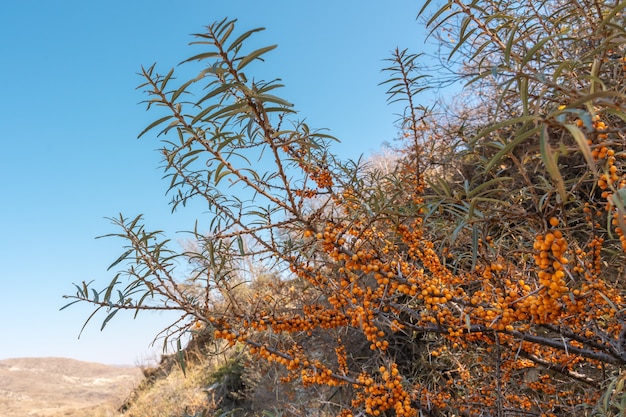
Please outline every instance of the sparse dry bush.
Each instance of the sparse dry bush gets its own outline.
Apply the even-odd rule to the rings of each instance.
[[[75,299],[109,310],[105,323],[119,310],[179,309],[184,316],[165,331],[167,336],[197,331],[245,352],[251,363],[270,363],[247,381],[259,383],[263,369],[288,386],[284,411],[296,415],[310,415],[312,408],[344,417],[361,415],[432,416],[511,416],[614,415],[621,403],[622,369],[626,361],[626,331],[623,307],[626,257],[626,81],[624,2],[571,1],[509,2],[451,0],[439,9],[426,2],[420,14],[432,13],[427,23],[456,64],[452,66],[471,93],[461,107],[419,105],[420,92],[430,88],[418,55],[396,49],[388,65],[390,99],[406,102],[398,160],[391,166],[339,161],[331,152],[332,139],[300,122],[290,103],[274,95],[279,84],[252,79],[249,67],[274,47],[244,53],[244,42],[255,30],[234,37],[235,22],[225,20],[208,26],[196,42],[206,49],[186,61],[206,63],[197,77],[172,88],[173,71],[161,76],[154,67],[143,69],[148,107],[164,111],[141,135],[159,127],[174,208],[193,200],[203,200],[211,216],[194,230],[195,246],[179,253],[159,233],[146,231],[140,219],[114,219],[128,248],[113,266],[126,262],[128,267],[100,292],[78,285]],[[194,268],[185,280],[177,278],[176,265],[187,261]]]
[[[203,412],[213,412],[218,408],[216,403],[206,390],[208,386],[208,378],[215,365],[215,361],[205,359],[201,361],[197,360],[189,361],[185,372],[178,366],[174,366],[166,370],[161,371],[145,369],[146,379],[135,390],[123,408],[123,415],[129,417],[143,417],[147,416],[162,417],[183,416],[187,415],[194,416]]]

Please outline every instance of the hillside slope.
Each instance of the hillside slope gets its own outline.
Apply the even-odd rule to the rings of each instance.
[[[88,411],[90,416],[107,415],[119,405],[137,382],[141,379],[141,371],[137,368],[119,367],[62,358],[20,358],[0,360],[0,408],[4,417],[30,416],[35,417],[66,417],[84,415]]]

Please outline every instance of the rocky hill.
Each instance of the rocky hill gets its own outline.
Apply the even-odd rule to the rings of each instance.
[[[24,416],[43,417],[114,416],[116,409],[142,377],[140,368],[119,367],[62,358],[20,358],[0,360],[0,409],[4,417],[20,417]]]

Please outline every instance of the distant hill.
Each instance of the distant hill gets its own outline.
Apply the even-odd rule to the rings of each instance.
[[[143,378],[140,368],[118,367],[63,358],[17,358],[13,359],[0,360],[0,414],[4,417],[20,417],[24,416],[37,417],[89,417],[108,416],[121,404],[132,389]]]

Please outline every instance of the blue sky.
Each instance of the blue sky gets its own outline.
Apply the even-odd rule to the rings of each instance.
[[[94,237],[117,231],[104,217],[144,214],[149,229],[165,229],[174,240],[183,238],[174,232],[191,229],[200,213],[189,210],[171,214],[154,134],[136,140],[137,134],[154,119],[139,102],[145,97],[135,88],[141,81],[137,71],[156,62],[164,72],[198,50],[186,46],[205,25],[225,17],[238,18],[240,31],[262,26],[268,29],[255,38],[259,45],[279,44],[259,69],[262,78],[281,78],[286,86],[279,95],[292,102],[311,127],[326,128],[342,141],[334,148],[344,159],[372,153],[397,135],[395,108],[387,106],[381,70],[394,47],[424,50],[425,31],[415,19],[421,3],[407,0],[286,1],[215,1],[113,0],[104,2],[29,0],[6,0],[0,4],[0,39],[2,98],[0,102],[0,185],[2,208],[0,219],[0,357],[60,356],[112,364],[140,364],[155,356],[149,345],[154,335],[168,324],[171,316],[141,313],[136,321],[120,312],[101,333],[101,316],[88,326],[79,340],[78,332],[91,310],[86,304],[59,311],[63,294],[73,293],[72,282],[96,280],[102,288],[113,276],[105,269],[122,253],[119,241]]]

